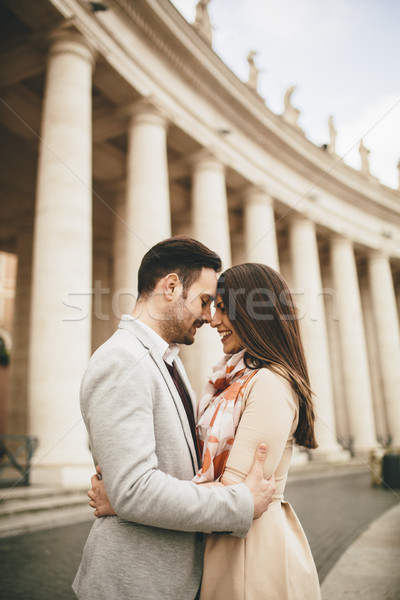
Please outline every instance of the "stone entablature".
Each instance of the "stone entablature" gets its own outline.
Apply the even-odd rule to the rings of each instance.
[[[357,224],[357,241],[362,242],[363,215],[366,211],[377,215],[380,221],[373,247],[388,247],[395,250],[387,238],[380,240],[380,232],[391,232],[395,247],[400,237],[400,197],[398,193],[342,163],[340,158],[328,154],[307,140],[304,136],[273,113],[238,80],[207,45],[196,34],[168,2],[129,3],[123,0],[116,0],[109,5],[117,4],[132,20],[134,27],[128,21],[122,24],[126,31],[121,35],[118,16],[105,13],[101,18],[90,31],[100,52],[105,44],[103,37],[107,37],[108,45],[118,42],[121,52],[140,65],[142,78],[123,67],[128,66],[132,72],[132,66],[121,56],[117,63],[115,48],[109,54],[113,57],[112,66],[142,94],[159,97],[172,121],[189,134],[197,143],[222,157],[226,165],[238,171],[251,182],[264,185],[277,200],[290,207],[301,198],[309,196],[321,196],[324,204],[328,201],[334,216],[330,225],[339,233],[349,228],[348,222],[340,223],[340,214],[343,209],[342,201],[360,208],[358,213],[351,209],[354,215],[353,222]],[[319,211],[305,200],[298,206],[318,221]],[[147,86],[143,79],[143,73],[158,73]],[[366,225],[365,244],[371,243],[371,227]],[[139,28],[148,37],[138,42],[135,27]],[[339,202],[336,207],[332,207],[333,197],[328,192],[333,189]],[[232,132],[225,137],[218,132],[222,129]],[[155,18],[163,18],[162,26]],[[196,104],[196,115],[191,109]],[[320,222],[325,226],[326,218]]]
[[[87,37],[99,53],[98,66],[100,74],[104,60],[120,74],[126,85],[132,86],[132,95],[156,96],[170,115],[170,120],[184,130],[200,145],[220,154],[231,168],[236,169],[250,182],[266,186],[271,194],[288,206],[293,206],[293,196],[300,198],[308,193],[313,195],[315,186],[335,190],[336,195],[350,204],[361,204],[361,210],[377,211],[392,225],[398,221],[400,202],[398,193],[364,176],[309,142],[304,136],[273,113],[221,61],[168,2],[133,3],[121,0],[109,2],[110,10],[93,17],[89,7],[65,0],[56,4],[66,19],[71,17],[71,5],[75,6],[73,25]],[[125,124],[118,110],[115,116],[116,128],[112,126],[114,119],[112,109],[108,113],[108,132],[102,131],[101,140],[111,138],[124,130]],[[113,5],[126,13],[132,21],[121,21],[122,14],[113,14]],[[122,108],[128,95],[126,88],[119,97]],[[114,102],[118,96],[115,89],[109,92]],[[138,39],[137,28],[147,37]],[[220,130],[230,131],[227,137],[220,134]],[[191,110],[195,102],[196,114]],[[34,71],[38,70],[36,57]]]

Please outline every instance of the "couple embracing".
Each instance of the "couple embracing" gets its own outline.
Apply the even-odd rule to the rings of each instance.
[[[313,402],[296,313],[287,285],[278,273],[265,265],[249,263],[230,268],[218,277],[222,263],[218,255],[197,241],[180,235],[160,242],[144,256],[138,274],[138,299],[131,316],[124,316],[116,333],[93,354],[81,385],[81,406],[95,463],[101,468],[102,480],[92,477],[91,503],[97,517],[90,532],[73,588],[79,600],[240,600],[319,600],[320,594],[317,574],[306,536],[293,510],[283,495],[294,442],[307,448],[315,448]],[[214,368],[197,405],[178,352],[178,344],[192,345],[197,329],[207,322],[220,334],[224,356]]]

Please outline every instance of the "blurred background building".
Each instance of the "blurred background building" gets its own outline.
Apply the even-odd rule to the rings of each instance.
[[[249,79],[243,83],[212,50],[212,29],[205,0],[198,3],[195,24],[188,23],[168,0],[29,0],[0,1],[0,193],[0,252],[0,306],[0,334],[11,354],[7,399],[2,404],[2,432],[38,436],[32,482],[85,487],[92,467],[78,402],[80,381],[91,353],[116,329],[120,315],[130,311],[135,299],[137,269],[142,256],[155,243],[172,234],[191,234],[221,254],[225,267],[242,262],[264,262],[282,271],[295,295],[317,404],[319,449],[313,453],[313,459],[343,460],[353,453],[362,456],[380,444],[400,445],[400,343],[399,320],[400,288],[400,192],[383,185],[369,173],[368,149],[360,143],[361,171],[345,165],[335,151],[336,130],[330,119],[330,141],[321,148],[311,143],[298,125],[299,111],[292,104],[293,87],[286,91],[282,116],[271,112],[258,92],[254,53],[249,53]],[[221,346],[211,328],[202,328],[194,346],[182,353],[194,387],[198,393]],[[16,279],[9,274],[16,256],[18,263]],[[16,291],[12,309],[10,303],[14,278]],[[12,333],[9,323],[14,310]]]

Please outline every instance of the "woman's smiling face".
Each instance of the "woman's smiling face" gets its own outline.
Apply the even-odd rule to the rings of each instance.
[[[215,312],[211,321],[211,327],[216,328],[220,336],[223,347],[224,354],[234,354],[240,351],[243,347],[241,342],[234,329],[232,324],[227,315],[222,298],[218,293],[215,302]]]

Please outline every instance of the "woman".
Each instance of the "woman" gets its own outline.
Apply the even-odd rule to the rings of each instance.
[[[220,534],[207,536],[200,600],[256,600],[316,600],[321,597],[315,565],[304,532],[290,504],[284,501],[283,496],[294,441],[307,448],[316,448],[312,394],[295,309],[288,287],[280,274],[265,265],[249,263],[228,269],[219,278],[215,305],[216,309],[211,325],[219,332],[225,356],[216,367],[199,402],[197,432],[203,460],[202,467],[194,479],[195,483],[227,485],[242,482],[251,468],[255,449],[262,439],[268,444],[268,452],[264,472],[266,479],[275,473],[276,493],[267,511],[253,523],[246,539]]]

